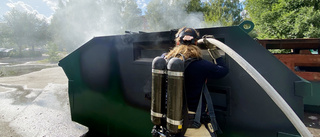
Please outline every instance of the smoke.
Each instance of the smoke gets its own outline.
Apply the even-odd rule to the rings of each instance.
[[[121,4],[117,1],[109,0],[93,1],[95,2],[84,0],[70,0],[64,4],[61,4],[54,15],[52,21],[52,29],[55,35],[55,41],[60,47],[65,48],[69,51],[71,51],[80,46],[87,41],[91,39],[96,36],[104,36],[109,35],[120,34],[120,30],[122,26],[121,17]]]
[[[202,12],[191,13],[187,13],[185,8],[189,0],[151,0],[148,5],[144,5],[147,9],[145,14],[143,15],[141,10],[138,6],[138,4],[143,6],[144,0],[123,0],[119,1],[115,0],[101,0],[97,1],[79,0],[68,0],[68,1],[58,4],[59,5],[52,19],[52,28],[55,32],[55,42],[61,47],[71,51],[80,46],[84,43],[96,36],[103,36],[123,34],[126,30],[135,31],[135,32],[140,31],[150,32],[159,31],[167,31],[173,29],[178,29],[184,26],[198,28],[208,27],[208,25],[204,23],[204,18]]]
[[[207,26],[204,22],[204,18],[202,13],[200,12],[187,13],[186,9],[186,5],[188,4],[190,0],[184,1],[186,0],[151,0],[147,7],[147,13],[146,15],[150,26],[149,26],[151,30],[156,31],[163,31],[167,30],[180,28],[184,26],[196,28],[201,28]]]

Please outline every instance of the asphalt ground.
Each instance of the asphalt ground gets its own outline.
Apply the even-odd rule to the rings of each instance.
[[[54,68],[49,68],[19,76],[7,77],[0,78],[0,137],[52,137],[78,137],[83,135],[88,131],[87,127],[83,126],[72,121],[71,118],[68,94],[67,90],[68,88],[68,80],[61,67],[52,67]]]

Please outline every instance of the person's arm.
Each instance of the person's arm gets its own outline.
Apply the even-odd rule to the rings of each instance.
[[[216,79],[221,78],[228,74],[229,70],[226,66],[222,57],[216,59],[217,64],[214,64],[208,61],[207,62],[206,60],[205,67],[207,73],[207,77],[210,78]]]

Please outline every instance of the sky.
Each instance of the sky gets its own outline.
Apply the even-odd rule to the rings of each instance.
[[[2,0],[0,3],[0,15],[2,16],[7,12],[11,10],[9,9],[15,8],[19,10],[33,13],[37,13],[38,17],[41,18],[50,18],[54,12],[54,10],[57,5],[58,4],[56,4],[58,0]]]
[[[39,18],[43,18],[50,19],[55,11],[56,7],[57,9],[58,0],[1,0],[0,3],[0,15],[1,17],[12,8],[15,8],[22,11],[25,11],[33,13],[37,13],[37,14]],[[147,4],[150,0],[137,0],[138,7],[141,8],[143,13],[145,11]]]

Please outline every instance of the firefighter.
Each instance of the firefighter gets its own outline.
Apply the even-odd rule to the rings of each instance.
[[[228,74],[228,69],[226,66],[217,49],[214,45],[205,45],[208,49],[209,54],[212,58],[212,62],[202,59],[201,50],[197,45],[197,41],[200,37],[199,32],[192,28],[183,27],[176,33],[175,46],[170,52],[161,56],[166,59],[175,58],[179,58],[185,62],[184,79],[185,90],[188,110],[191,120],[193,119],[199,105],[199,101],[203,91],[203,85],[206,83],[207,79],[218,79],[223,77]],[[201,106],[201,123],[191,123],[189,128],[199,128],[203,124],[207,124],[210,126],[210,116],[208,116],[206,99],[202,99],[200,106]],[[212,127],[210,127],[206,126],[210,134],[211,131],[211,136],[215,136],[214,135],[216,131],[212,130]],[[187,130],[186,137],[189,133]]]

